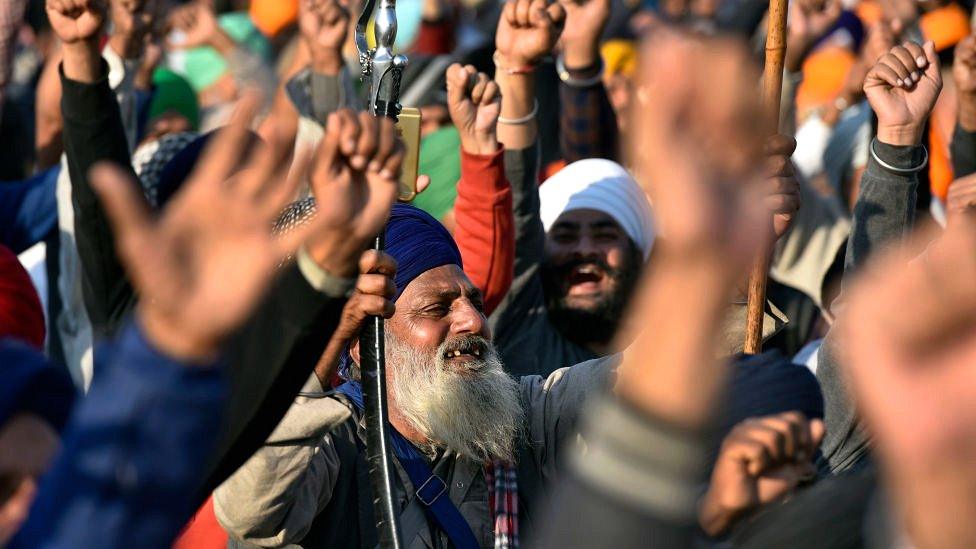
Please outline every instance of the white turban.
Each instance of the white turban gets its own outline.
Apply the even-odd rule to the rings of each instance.
[[[570,164],[548,179],[540,187],[540,213],[544,228],[547,233],[562,213],[573,210],[590,209],[602,212],[612,217],[647,258],[652,247],[654,239],[653,216],[647,196],[630,174],[621,165],[606,159],[585,159]]]

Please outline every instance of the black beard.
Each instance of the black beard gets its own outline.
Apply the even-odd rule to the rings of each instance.
[[[616,333],[640,275],[643,255],[632,243],[624,265],[620,268],[614,269],[601,259],[583,260],[574,260],[556,266],[544,263],[541,268],[541,275],[544,292],[546,298],[548,318],[560,333],[573,342],[584,347],[590,344],[604,345],[610,342]],[[594,304],[585,308],[569,303],[564,293],[562,284],[569,272],[580,265],[594,265],[600,268],[612,282],[613,291],[608,295],[603,296]]]

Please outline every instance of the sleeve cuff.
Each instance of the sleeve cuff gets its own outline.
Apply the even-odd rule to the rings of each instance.
[[[332,298],[348,298],[354,289],[357,282],[357,278],[343,278],[332,275],[320,267],[309,255],[305,248],[301,247],[297,254],[296,262],[302,275],[312,288]]]
[[[619,400],[603,397],[590,404],[583,428],[584,450],[573,454],[571,465],[582,479],[611,496],[663,517],[681,521],[694,520],[701,486],[707,476],[707,437],[702,433],[689,432],[649,417]]]
[[[910,146],[897,146],[884,143],[875,138],[871,145],[878,158],[885,163],[899,169],[911,169],[919,166],[924,157],[924,147],[920,145]],[[875,158],[871,158],[870,162],[875,162]],[[884,169],[882,165],[878,167]]]
[[[505,151],[500,145],[496,152],[488,155],[471,154],[461,150],[461,179],[458,187],[464,186],[475,192],[482,191],[485,196],[490,196],[505,190],[509,187],[509,183],[505,177]]]

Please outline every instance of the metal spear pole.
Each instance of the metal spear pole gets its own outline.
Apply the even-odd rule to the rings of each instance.
[[[787,0],[769,0],[769,6],[763,82],[763,102],[778,131],[782,86],[782,78],[786,47]],[[767,276],[770,258],[770,250],[763,248],[756,260],[749,275],[746,338],[743,351],[747,354],[756,354],[761,353],[764,311],[766,295]]]
[[[360,337],[361,373],[365,407],[366,447],[379,545],[385,548],[399,549],[401,545],[398,511],[396,505],[393,464],[389,428],[386,386],[385,343],[384,318],[372,316]],[[375,0],[366,0],[356,26],[355,38],[362,70],[362,78],[367,84],[367,109],[375,116],[396,119],[400,112],[399,91],[402,72],[407,63],[407,57],[392,53],[397,29],[395,0],[380,0],[378,8]],[[366,28],[375,7],[374,33],[376,48],[370,49],[366,37]],[[374,243],[374,248],[381,251],[384,247],[384,231],[380,231]]]

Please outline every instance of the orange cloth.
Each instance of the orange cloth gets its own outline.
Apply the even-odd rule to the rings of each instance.
[[[945,6],[924,14],[918,23],[924,37],[934,42],[938,52],[954,46],[970,33],[970,21],[964,9],[956,3],[950,3]]]
[[[945,203],[947,196],[948,189],[954,178],[953,171],[949,155],[949,148],[943,133],[939,128],[935,119],[931,117],[929,133],[929,176],[931,193]]]
[[[251,0],[249,14],[256,27],[266,36],[271,38],[296,21],[298,12],[298,0]]]
[[[798,120],[803,120],[811,110],[825,105],[835,100],[843,88],[847,75],[855,60],[855,55],[847,48],[835,45],[825,45],[809,55],[802,65],[803,80],[797,91],[796,100]]]
[[[854,10],[855,13],[862,22],[866,28],[881,20],[883,14],[880,4],[873,0],[865,0],[858,3]]]
[[[213,507],[213,500],[212,495],[201,507],[187,525],[182,533],[173,544],[173,549],[225,549],[228,542],[228,536],[217,521]]]

